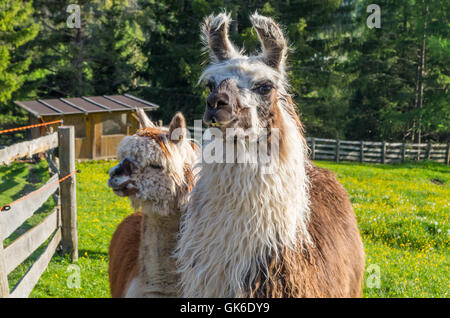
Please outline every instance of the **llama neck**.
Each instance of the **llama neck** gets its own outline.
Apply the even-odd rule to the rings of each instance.
[[[176,273],[176,265],[172,254],[175,248],[179,229],[180,215],[180,211],[174,212],[167,216],[164,216],[157,213],[144,210],[143,216],[144,216],[141,233],[141,242],[139,255],[140,261],[140,266],[139,279],[143,297],[147,296],[176,297],[178,293],[177,290],[178,277]]]
[[[261,268],[267,268],[267,261],[270,256],[278,257],[282,252],[282,248],[294,248],[300,243],[309,241],[307,226],[309,213],[308,202],[308,182],[306,174],[305,150],[297,129],[293,126],[283,138],[290,145],[284,154],[285,158],[276,162],[270,174],[259,165],[221,163],[203,164],[197,183],[192,192],[186,215],[183,220],[177,254],[184,296],[189,297],[233,297],[244,295],[247,287],[257,278]]]

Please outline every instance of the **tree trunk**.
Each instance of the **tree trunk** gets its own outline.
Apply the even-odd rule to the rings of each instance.
[[[238,34],[238,14],[239,6],[235,6],[233,16],[232,29],[232,33],[234,34]]]
[[[416,92],[415,107],[419,109],[419,114],[417,120],[417,125],[415,133],[415,142],[420,144],[422,140],[422,121],[421,110],[423,107],[423,93],[424,89],[425,67],[426,41],[427,23],[428,8],[425,4],[425,0],[422,0],[422,14],[423,24],[422,37],[419,51],[417,73],[416,88]],[[420,149],[418,155],[420,157]]]
[[[82,29],[83,25],[81,22],[80,28],[76,29],[75,42],[75,44],[77,48],[76,57],[74,61],[73,62],[75,69],[77,70],[76,75],[77,82],[78,86],[75,90],[76,91],[76,95],[80,96],[84,94],[83,83],[83,66],[82,68],[83,60],[83,38]]]

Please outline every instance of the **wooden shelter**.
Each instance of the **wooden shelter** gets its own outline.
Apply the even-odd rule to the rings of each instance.
[[[115,157],[118,145],[125,136],[134,134],[139,127],[139,122],[136,113],[136,109],[153,110],[160,106],[128,94],[123,95],[109,95],[88,97],[66,98],[26,101],[15,101],[15,104],[27,111],[29,115],[30,124],[37,124],[62,119],[64,125],[73,125],[75,129],[75,158],[80,159],[105,159]],[[31,129],[31,137],[34,138],[45,135],[49,129],[56,131],[56,123],[54,127],[50,126]]]

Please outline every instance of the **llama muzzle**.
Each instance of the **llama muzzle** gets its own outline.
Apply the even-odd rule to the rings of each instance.
[[[108,185],[117,195],[122,196],[128,196],[137,193],[136,185],[134,180],[130,177],[135,169],[135,164],[129,159],[125,157],[119,164],[114,167],[110,169],[109,174]]]
[[[214,127],[226,127],[236,122],[238,119],[235,114],[234,107],[235,109],[236,103],[237,89],[235,83],[230,79],[225,79],[216,87],[211,87],[211,91],[206,100],[206,107],[203,119],[206,125]]]

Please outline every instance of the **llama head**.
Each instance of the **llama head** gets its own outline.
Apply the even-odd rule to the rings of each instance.
[[[172,120],[168,131],[154,126],[143,111],[137,111],[142,128],[136,135],[124,137],[118,148],[118,154],[119,164],[109,170],[108,184],[117,196],[129,196],[132,204],[136,208],[142,206],[145,211],[155,212],[166,215],[180,207],[184,202],[184,198],[192,183],[192,167],[196,158],[197,146],[187,139],[187,133],[185,119],[181,113],[177,113]]]
[[[288,48],[286,40],[280,28],[272,19],[260,15],[256,13],[251,16],[251,22],[258,36],[262,46],[262,53],[254,56],[247,56],[237,50],[228,38],[228,28],[230,21],[230,14],[222,13],[218,15],[207,17],[202,27],[203,39],[208,49],[211,62],[206,68],[200,78],[200,81],[209,87],[210,93],[206,100],[206,107],[203,119],[206,125],[220,128],[224,133],[228,127],[237,132],[244,132],[244,136],[253,135],[260,136],[272,128],[282,128],[280,123],[286,120],[294,121],[294,126],[299,127],[300,123],[294,109],[292,101],[287,92],[287,84],[285,72],[285,64]]]

